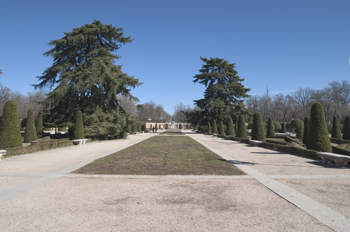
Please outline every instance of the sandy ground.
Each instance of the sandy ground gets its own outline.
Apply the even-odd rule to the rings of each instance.
[[[108,176],[67,174],[62,177],[23,193],[18,196],[0,203],[0,231],[332,231],[329,227],[279,196],[254,179],[247,176],[227,177],[203,176],[199,177],[191,176]],[[349,188],[350,169],[324,166],[313,160],[260,148],[199,134],[190,134],[195,138],[263,173],[344,215],[349,217]],[[59,170],[93,158],[150,136],[150,134],[137,134],[126,140],[108,141],[58,149],[3,159],[0,163],[0,194],[12,188]]]

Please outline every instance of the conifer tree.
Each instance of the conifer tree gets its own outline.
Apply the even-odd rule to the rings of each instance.
[[[228,116],[227,124],[226,133],[227,136],[235,136],[235,132],[233,126],[233,121],[231,117],[232,116]]]
[[[350,140],[350,116],[346,116],[343,127],[343,140]]]
[[[43,125],[42,114],[40,111],[37,116],[36,125],[36,130],[37,136],[38,138],[42,138],[43,136],[43,128],[44,130]]]
[[[221,120],[219,123],[219,135],[224,136],[225,135],[223,122]]]
[[[307,141],[309,130],[310,125],[310,121],[309,117],[305,117],[304,120],[304,129],[303,142],[306,146],[307,145]]]
[[[155,130],[159,129],[158,128],[158,124],[156,122],[155,126]]]
[[[217,128],[216,121],[214,118],[212,121],[213,126],[212,127],[212,133],[214,134],[218,134]]]
[[[137,130],[140,134],[141,132],[141,125],[137,125]]]
[[[15,101],[11,100],[5,103],[2,116],[0,120],[0,149],[4,149],[16,147],[22,147],[22,140],[20,132],[20,126],[18,118],[17,105]]]
[[[245,123],[245,119],[243,115],[240,115],[238,119],[237,132],[237,137],[242,138],[247,138],[247,133]]]
[[[307,142],[307,148],[313,150],[325,152],[332,152],[332,149],[329,137],[329,135],[326,123],[325,118],[323,107],[320,103],[314,103],[312,106],[310,115],[310,119],[308,135]]]
[[[48,121],[57,125],[64,124],[68,126],[73,125],[75,120],[74,116],[76,109],[80,109],[83,113],[85,130],[88,135],[95,136],[107,135],[112,132],[117,135],[122,131],[127,129],[127,120],[126,113],[119,104],[117,96],[118,94],[133,100],[138,100],[130,94],[131,89],[141,84],[138,79],[129,76],[121,71],[121,66],[114,64],[115,60],[121,57],[113,53],[123,45],[132,41],[131,37],[124,37],[123,28],[116,28],[111,25],[107,25],[95,20],[94,22],[78,28],[74,28],[72,32],[65,33],[65,36],[57,40],[52,40],[48,45],[55,46],[43,55],[53,57],[53,65],[45,70],[42,75],[37,78],[41,82],[34,86],[41,89],[47,87],[51,90],[43,103],[51,107],[48,113]]]
[[[132,134],[132,126],[130,125],[128,125],[128,133],[131,134]]]
[[[291,121],[291,127],[294,128],[295,128],[296,135],[296,139],[297,138],[302,141],[303,140],[304,130],[304,123],[303,121],[299,119],[296,119]]]
[[[266,137],[273,137],[275,136],[274,127],[272,120],[272,118],[269,118],[268,121],[267,132]]]
[[[212,134],[212,130],[210,122],[208,120],[208,133],[211,134]]]
[[[24,135],[24,142],[26,143],[30,143],[35,140],[37,139],[36,129],[35,126],[35,122],[33,109],[29,109],[27,115],[26,125]]]
[[[281,125],[282,127],[281,131],[282,133],[286,133],[287,132],[286,129],[286,124],[284,121]]]
[[[133,133],[137,133],[137,125],[135,125],[137,124],[133,125]]]
[[[266,140],[264,128],[260,112],[255,112],[253,116],[252,136],[252,140],[256,140],[264,142],[266,142]]]
[[[332,130],[331,137],[337,139],[342,139],[340,127],[338,118],[335,115],[333,118]]]
[[[84,139],[85,137],[84,133],[83,118],[82,113],[79,109],[76,113],[76,118],[74,128],[73,135],[73,139]]]

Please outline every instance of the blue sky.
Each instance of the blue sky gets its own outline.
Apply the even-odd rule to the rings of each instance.
[[[35,91],[30,85],[38,83],[37,76],[41,75],[46,68],[52,65],[52,57],[43,57],[43,53],[50,49],[49,42],[64,36],[63,32],[70,32],[74,28],[90,23],[95,19],[105,24],[112,24],[116,27],[122,27],[126,36],[131,36],[134,41],[121,47],[117,52],[121,57],[115,64],[122,64],[122,70],[129,75],[139,79],[144,84],[132,91],[133,95],[139,98],[141,104],[150,101],[161,104],[168,113],[172,114],[176,105],[181,102],[187,105],[203,97],[204,87],[197,83],[193,84],[193,76],[199,73],[202,63],[200,57],[219,57],[236,64],[236,68],[246,87],[251,89],[250,95],[260,95],[265,93],[267,84],[271,93],[290,93],[300,87],[309,87],[315,89],[323,89],[331,81],[350,80],[350,1],[298,0],[244,0],[188,1],[149,0],[130,0],[126,1],[108,0],[93,1],[89,0],[78,1],[72,0],[46,1],[3,0],[0,4],[0,67],[3,71],[0,83],[14,91],[25,93]]]

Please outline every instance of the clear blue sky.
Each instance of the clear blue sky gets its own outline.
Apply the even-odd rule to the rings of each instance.
[[[49,42],[64,36],[63,32],[69,32],[74,28],[90,23],[95,19],[105,24],[112,24],[116,27],[122,27],[126,36],[130,36],[135,40],[130,44],[124,45],[117,53],[122,57],[115,63],[123,66],[122,71],[138,79],[145,84],[131,91],[133,95],[139,98],[141,104],[150,101],[161,104],[168,113],[173,114],[174,106],[180,102],[192,105],[193,101],[203,97],[204,87],[197,83],[193,83],[193,76],[199,73],[202,63],[200,56],[208,58],[215,57],[223,58],[235,64],[240,77],[246,79],[243,83],[247,88],[251,88],[250,95],[260,95],[265,93],[267,84],[271,93],[283,92],[288,93],[300,87],[319,89],[326,87],[329,82],[336,80],[350,80],[350,0],[312,0],[218,0],[214,1],[204,0],[178,0],[174,1],[162,0],[130,0],[126,1],[108,0],[78,0],[43,1],[5,0],[0,2],[0,67],[3,71],[0,83],[14,91],[25,93],[35,91],[30,85],[38,83],[37,77],[48,67],[52,65],[52,57],[43,57],[43,53],[50,49]]]

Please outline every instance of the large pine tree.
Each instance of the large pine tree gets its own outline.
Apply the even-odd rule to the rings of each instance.
[[[118,103],[117,95],[120,94],[134,100],[138,99],[130,94],[130,90],[141,84],[138,79],[129,76],[121,71],[121,66],[114,64],[115,60],[121,57],[112,53],[119,49],[123,44],[130,43],[133,39],[124,36],[122,28],[116,28],[111,25],[106,25],[96,20],[91,24],[86,24],[79,28],[74,28],[72,32],[65,33],[63,38],[56,40],[52,40],[49,45],[55,46],[43,55],[53,57],[53,65],[45,70],[42,75],[38,77],[40,83],[34,86],[38,88],[50,87],[51,91],[44,102],[50,108],[48,117],[51,122],[57,125],[65,123],[68,126],[72,126],[75,120],[75,114],[76,110],[81,110],[83,114],[85,131],[87,135],[100,135],[114,133],[120,133],[127,128],[125,112]]]

